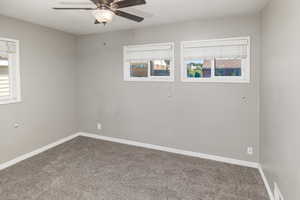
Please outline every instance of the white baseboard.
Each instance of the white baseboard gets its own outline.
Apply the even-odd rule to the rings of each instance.
[[[113,142],[125,144],[135,146],[163,151],[189,156],[195,157],[212,160],[231,164],[249,167],[254,168],[258,168],[259,164],[255,162],[251,162],[242,160],[234,159],[220,156],[212,155],[201,153],[183,150],[167,147],[150,144],[139,142],[124,139],[116,138],[94,134],[88,133],[79,133],[80,136],[90,137],[91,138],[103,140]]]
[[[67,137],[61,139],[53,143],[47,145],[31,152],[20,156],[14,159],[9,161],[2,164],[0,164],[0,170],[2,170],[18,163],[24,160],[34,156],[52,148],[68,141],[73,139],[74,138],[79,136],[79,133],[77,133],[72,135],[71,135]]]
[[[118,143],[141,147],[151,149],[163,151],[178,154],[206,159],[237,165],[242,166],[254,168],[258,168],[263,180],[271,200],[275,200],[269,184],[267,180],[260,164],[255,162],[252,162],[241,160],[218,156],[189,151],[183,150],[167,147],[156,145],[139,142],[124,139],[116,138],[94,134],[88,133],[84,133],[80,132],[82,133],[77,133],[61,139],[53,143],[47,145],[31,152],[18,157],[2,164],[0,164],[0,170],[2,170],[18,163],[24,160],[34,156],[52,148],[73,139],[79,136],[82,136],[97,139]]]
[[[258,163],[235,159],[219,156],[195,152],[183,150],[167,147],[156,145],[139,142],[124,139],[116,138],[94,134],[88,133],[84,133],[80,132],[82,133],[77,133],[61,139],[53,143],[47,145],[31,152],[27,153],[7,162],[0,164],[0,170],[4,169],[24,160],[43,152],[56,146],[66,142],[73,139],[74,138],[79,136],[83,136],[92,138],[119,143],[135,146],[163,151],[173,153],[189,156],[207,159],[226,163],[243,166],[260,169],[260,165]]]
[[[265,186],[269,196],[270,200],[275,200],[274,196],[271,189],[270,185],[267,179],[263,170],[262,166],[259,164],[258,168],[261,176],[263,180]]]

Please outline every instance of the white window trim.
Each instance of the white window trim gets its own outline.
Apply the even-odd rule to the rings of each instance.
[[[19,40],[12,39],[8,38],[4,38],[0,37],[0,41],[1,40],[9,42],[14,42],[16,45],[16,61],[15,70],[14,68],[13,70],[11,65],[9,65],[9,70],[10,96],[8,97],[0,97],[0,105],[5,104],[9,104],[21,102],[21,97],[20,70],[20,53]],[[11,59],[10,56],[9,59]]]
[[[124,46],[123,49],[123,67],[124,81],[130,81],[137,82],[141,81],[148,82],[173,82],[175,79],[175,45],[173,42],[170,42],[166,43],[156,43],[141,45],[132,45]],[[172,57],[170,59],[170,76],[159,76],[141,77],[131,77],[130,74],[130,65],[127,60],[126,57],[127,48],[130,47],[137,47],[137,48],[141,47],[146,48],[150,48],[155,45],[168,45],[172,46],[172,54],[171,52]],[[145,60],[141,59],[136,61],[144,62],[148,62],[148,74],[150,74],[150,65],[149,60]]]
[[[251,40],[250,36],[246,37],[236,37],[232,38],[216,39],[205,40],[189,41],[182,41],[181,44],[181,81],[184,82],[198,82],[219,83],[250,83],[251,60]],[[246,74],[244,76],[240,77],[234,77],[230,76],[224,77],[218,77],[214,75],[215,71],[214,59],[213,61],[212,59],[211,77],[209,78],[189,78],[187,77],[185,61],[184,56],[184,45],[187,43],[192,43],[211,42],[215,42],[217,46],[219,42],[224,41],[228,41],[231,40],[248,40],[247,53],[247,59],[242,60],[242,74]]]

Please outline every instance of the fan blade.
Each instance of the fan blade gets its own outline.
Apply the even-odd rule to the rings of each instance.
[[[99,2],[100,4],[99,0],[89,0],[91,1],[98,6]]]
[[[65,5],[63,6],[69,5],[67,6],[73,5],[71,6],[77,5],[75,6],[81,5],[82,6],[83,5],[88,6],[86,5],[91,6],[95,5],[91,2],[85,2],[87,1],[83,2],[72,2],[66,1],[62,1],[58,3],[60,4],[58,5]]]
[[[95,20],[94,24],[100,24],[100,22],[96,20]]]
[[[144,18],[134,15],[130,14],[129,13],[118,10],[114,11],[115,14],[122,17],[138,22],[140,22],[144,20]]]
[[[97,8],[62,8],[56,7],[52,9],[59,10],[94,10]]]
[[[129,7],[127,8],[123,8],[122,11],[128,12],[135,15],[145,18],[150,18],[154,17],[154,14],[147,12],[144,11],[136,8],[134,7]]]
[[[144,0],[125,0],[121,1],[118,1],[112,4],[116,6],[118,7],[116,8],[122,8],[134,6],[146,4],[146,1]]]
[[[97,5],[100,4],[108,4],[113,2],[115,0],[89,0],[91,1],[95,4]]]

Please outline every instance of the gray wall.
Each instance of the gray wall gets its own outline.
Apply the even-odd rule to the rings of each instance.
[[[277,182],[286,200],[298,200],[300,195],[299,189],[300,185],[300,137],[299,130],[300,108],[300,61],[299,57],[300,47],[300,28],[299,24],[300,20],[300,11],[299,13],[300,4],[299,0],[273,0],[262,12],[262,56],[261,81],[261,162],[266,173],[270,184],[273,186],[273,181]]]
[[[0,106],[0,163],[4,162],[57,140],[78,130],[149,143],[246,160],[261,162],[271,185],[274,181],[278,183],[286,199],[295,200],[299,197],[300,174],[299,169],[299,133],[297,125],[300,117],[299,73],[300,74],[299,62],[300,30],[299,26],[300,16],[298,9],[300,5],[299,0],[273,0],[262,12],[262,30],[260,30],[260,16],[242,17],[188,22],[148,28],[77,37],[77,48],[74,36],[50,29],[0,16],[0,37],[6,37],[20,40],[21,50],[21,69],[22,99],[21,103]],[[184,40],[193,40],[230,37],[252,36],[251,84],[183,83],[179,81],[180,75],[179,41]],[[123,82],[122,46],[129,44],[164,42],[176,42],[176,81],[171,83],[133,82]],[[245,154],[247,145],[255,148],[254,156],[250,157]],[[259,70],[261,75],[261,102],[259,102]],[[103,131],[96,131],[96,122],[102,122]],[[262,67],[260,70],[260,44],[262,48]],[[18,129],[13,128],[13,123],[21,123]],[[260,39],[261,31],[263,35],[261,44]],[[80,119],[78,124],[76,115]],[[261,134],[259,139],[259,126]],[[259,117],[259,106],[261,110]]]
[[[151,27],[147,28],[107,33],[103,34],[82,36],[78,38],[78,71],[79,105],[79,123],[81,131],[97,133],[104,135],[171,147],[250,161],[259,161],[259,94],[260,34],[260,16],[251,16],[189,22]],[[238,36],[252,36],[251,84],[213,83],[180,83],[180,59],[179,50],[180,41],[223,38]],[[176,81],[171,83],[143,82],[127,82],[123,81],[122,45],[133,44],[163,42],[172,42],[176,43]],[[254,147],[254,153],[253,157],[246,155],[246,149],[249,145]],[[103,126],[103,131],[96,131],[96,122],[101,122]]]
[[[22,99],[21,103],[5,105],[0,105],[0,133],[1,137],[0,144],[0,164],[23,154],[55,141],[65,136],[72,134],[76,132],[75,93],[75,49],[76,41],[74,36],[36,25],[19,21],[6,17],[0,16],[0,37],[6,37],[20,40],[21,55],[20,59]],[[12,127],[15,122],[20,123],[20,127],[16,129]]]

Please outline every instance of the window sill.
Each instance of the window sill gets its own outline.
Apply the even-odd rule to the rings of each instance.
[[[196,82],[217,83],[250,83],[250,80],[244,79],[230,79],[232,80],[226,79],[209,79],[211,78],[204,79],[206,78],[200,79],[192,79],[194,78],[188,79],[187,78],[180,80],[183,82],[193,82],[198,83]]]
[[[174,82],[174,79],[154,79],[144,78],[146,79],[140,78],[134,78],[130,79],[124,79],[124,81],[133,82]]]
[[[19,100],[0,100],[0,105],[4,105],[11,104],[21,103],[23,101]]]

